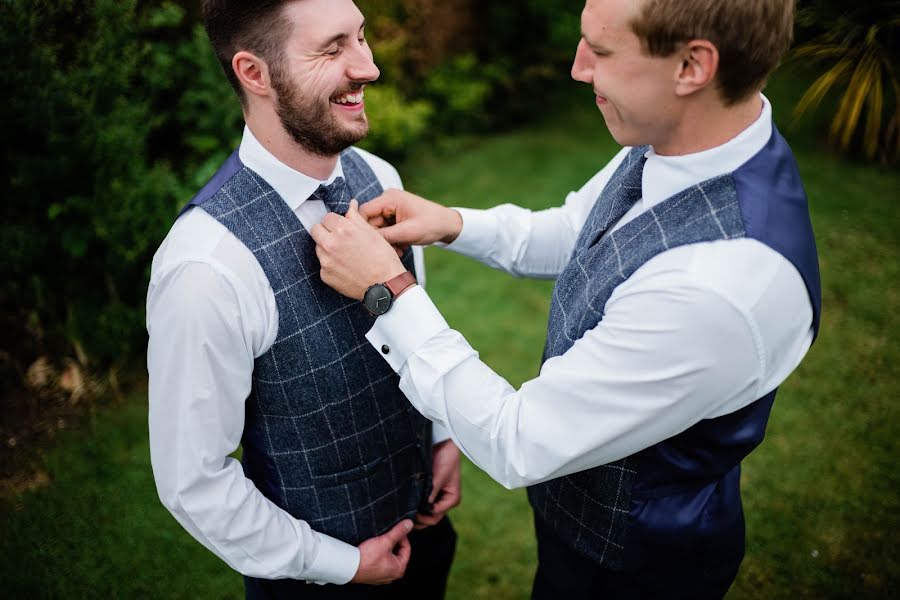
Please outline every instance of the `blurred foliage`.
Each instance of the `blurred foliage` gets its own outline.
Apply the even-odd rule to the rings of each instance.
[[[0,291],[5,375],[23,369],[39,357],[49,356],[57,363],[75,354],[97,370],[124,365],[144,349],[143,305],[150,257],[183,201],[207,173],[226,156],[240,132],[240,111],[208,48],[204,35],[185,19],[186,10],[170,2],[138,3],[134,0],[96,0],[89,2],[34,0],[11,0],[0,3],[0,48],[15,67],[2,70],[5,109],[3,177],[7,184],[6,217],[0,225],[2,280]]]
[[[2,281],[0,288],[0,381],[6,389],[27,384],[29,368],[39,363],[60,373],[74,362],[80,371],[96,375],[135,368],[145,349],[144,302],[151,257],[182,205],[210,176],[239,142],[242,128],[241,110],[213,55],[199,21],[199,0],[3,0],[0,4],[0,47],[12,67],[2,70],[5,108],[2,177],[7,182],[4,220],[0,225]],[[383,77],[368,93],[372,131],[364,146],[392,158],[400,158],[418,141],[451,132],[509,126],[539,111],[550,74],[568,74],[565,66],[576,43],[581,0],[520,0],[504,4],[461,0],[359,0],[369,22],[369,33]]]
[[[806,3],[798,15],[798,23],[807,39],[797,46],[793,53],[793,60],[805,64],[824,65],[825,69],[811,85],[795,107],[794,115],[796,119],[809,112],[815,112],[825,98],[831,95],[840,97],[833,115],[828,134],[829,143],[843,153],[859,150],[868,161],[877,159],[886,164],[896,163],[900,155],[900,83],[897,76],[900,47],[897,37],[900,20],[900,0],[872,0],[850,6],[832,1],[820,0]]]
[[[181,206],[210,176],[239,142],[242,126],[241,110],[213,55],[199,21],[199,0],[3,0],[0,4],[0,48],[14,67],[2,70],[5,108],[2,176],[7,183],[5,213],[0,229],[2,281],[0,287],[0,380],[5,388],[26,383],[30,367],[43,360],[61,374],[74,363],[85,377],[134,369],[145,349],[144,304],[150,260]],[[400,159],[419,144],[452,134],[509,127],[544,113],[553,89],[568,82],[569,64],[578,40],[581,0],[517,0],[503,3],[472,0],[359,0],[382,76],[367,92],[372,131],[363,146],[390,159]],[[846,132],[864,122],[868,131],[879,130],[879,154],[896,145],[896,87],[895,2],[880,0],[846,10],[834,0],[804,3],[801,38],[811,42],[828,33],[864,66],[865,82],[844,69],[850,94],[836,137],[871,148],[870,135]],[[863,52],[868,38],[876,50]]]

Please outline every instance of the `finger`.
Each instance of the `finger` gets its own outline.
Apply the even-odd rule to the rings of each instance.
[[[326,230],[333,232],[337,228],[344,218],[337,214],[338,213],[330,212],[325,215],[325,216],[320,223]]]
[[[409,519],[404,519],[398,523],[390,530],[386,533],[384,535],[390,543],[390,547],[393,547],[398,544],[401,540],[406,538],[407,534],[413,529],[413,521]]]
[[[415,529],[418,530],[426,528],[434,525],[438,523],[444,515],[435,513],[429,514],[428,515],[419,513],[416,517],[416,524]]]
[[[428,499],[429,504],[433,505],[439,496],[445,495],[446,491],[444,486],[448,486],[451,482],[450,478],[446,472],[441,476],[433,476],[432,489]]]
[[[461,500],[461,496],[459,493],[449,492],[444,489],[444,493],[438,497],[433,507],[433,514],[437,514],[439,513],[443,514],[459,504]]]
[[[411,545],[407,537],[404,537],[400,542],[396,550],[395,555],[398,560],[398,566],[400,571],[398,577],[402,577],[405,572],[408,563],[411,555]]]
[[[386,219],[393,217],[396,211],[395,204],[388,195],[383,195],[366,203],[359,208],[361,215],[368,219],[379,216]]]
[[[316,242],[317,246],[321,244],[324,239],[328,236],[330,232],[321,224],[315,224],[309,231],[310,235],[314,240]]]
[[[385,226],[389,223],[383,216],[379,215],[368,218],[368,224],[376,228],[380,228]]]
[[[368,224],[368,220],[359,213],[359,207],[358,203],[355,199],[351,199],[349,207],[346,216],[348,220],[369,225]]]
[[[418,236],[415,230],[415,226],[408,221],[404,221],[390,226],[378,229],[382,236],[390,243],[395,246],[407,246],[417,241]]]

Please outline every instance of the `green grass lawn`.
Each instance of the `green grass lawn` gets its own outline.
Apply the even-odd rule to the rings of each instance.
[[[789,132],[809,194],[820,252],[824,292],[823,323],[820,338],[803,364],[781,389],[763,445],[745,462],[743,486],[748,528],[747,556],[729,598],[884,598],[898,595],[898,529],[900,525],[900,477],[897,473],[900,365],[898,275],[900,173],[834,159],[817,149],[806,132]],[[111,597],[242,598],[241,578],[184,533],[157,501],[150,468],[144,396],[140,396],[88,419],[79,431],[70,432],[35,458],[48,483],[7,502],[0,514],[0,579],[5,597]],[[450,141],[427,153],[418,153],[400,168],[409,189],[451,205],[484,207],[511,201],[538,209],[560,203],[565,194],[583,184],[616,150],[585,90],[578,104],[528,128],[503,135]],[[537,374],[552,284],[514,279],[447,252],[428,249],[428,289],[450,323],[465,334],[486,362],[517,385]],[[536,557],[529,511],[523,491],[508,492],[466,463],[463,505],[453,514],[460,540],[450,584],[449,598],[527,598]],[[790,97],[776,82],[771,95]]]

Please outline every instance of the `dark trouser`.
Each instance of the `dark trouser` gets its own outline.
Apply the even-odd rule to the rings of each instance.
[[[642,569],[630,571],[613,571],[599,566],[590,559],[570,548],[548,527],[536,517],[535,524],[538,543],[538,566],[532,593],[533,600],[630,599],[703,600],[721,599],[731,586],[743,556],[706,556],[699,560],[695,557],[677,558]]]
[[[386,586],[370,586],[354,584],[340,585],[318,585],[296,580],[265,580],[245,577],[246,599],[251,600],[285,600],[289,599],[342,600],[410,599],[423,600],[441,600],[444,596],[447,580],[456,545],[456,534],[448,518],[444,519],[435,526],[411,532],[409,536],[412,550],[405,577]]]

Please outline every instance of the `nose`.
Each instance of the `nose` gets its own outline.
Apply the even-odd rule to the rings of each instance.
[[[592,54],[585,40],[581,39],[577,47],[576,52],[571,71],[571,75],[573,79],[580,82],[593,84],[593,67]]]
[[[352,57],[347,68],[347,77],[353,81],[362,82],[369,82],[377,80],[380,75],[380,71],[374,61],[372,52],[368,45],[360,43],[356,46],[352,52]]]

